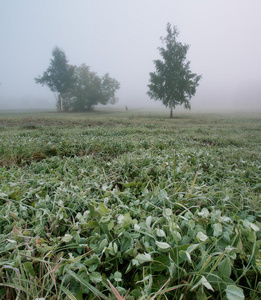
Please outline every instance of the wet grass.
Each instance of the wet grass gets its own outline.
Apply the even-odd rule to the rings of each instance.
[[[84,114],[32,113],[0,114],[0,200],[1,204],[0,233],[1,298],[42,299],[93,299],[98,296],[104,299],[111,299],[112,290],[107,281],[111,282],[122,295],[130,288],[128,299],[150,299],[169,280],[156,299],[205,299],[209,297],[219,299],[256,299],[260,299],[261,219],[261,119],[258,114],[209,113],[205,114],[177,113],[175,119],[169,119],[165,113],[145,112],[116,112],[110,111]]]

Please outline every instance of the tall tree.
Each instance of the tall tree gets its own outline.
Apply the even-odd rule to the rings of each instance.
[[[66,96],[65,100],[66,102],[65,110],[82,111],[88,111],[92,110],[95,105],[101,104],[105,105],[109,103],[114,105],[117,101],[115,94],[120,86],[119,82],[114,79],[110,77],[108,73],[103,76],[104,77],[99,77],[96,73],[90,70],[89,66],[83,64],[80,66],[75,68],[75,79],[74,86]]]
[[[101,78],[101,94],[100,103],[104,105],[108,103],[111,104],[113,104],[117,103],[118,100],[115,95],[116,89],[117,91],[120,87],[120,83],[116,80],[115,79],[110,77],[108,73],[107,73],[102,77]]]
[[[74,66],[69,65],[65,52],[56,46],[53,50],[52,53],[53,58],[51,59],[50,64],[46,71],[42,75],[35,78],[35,82],[43,85],[47,85],[50,89],[55,95],[57,103],[57,107],[58,107],[60,111],[63,110],[63,98],[66,93],[71,89],[74,84]]]
[[[190,109],[191,107],[190,103],[191,97],[195,95],[197,87],[202,76],[191,72],[190,69],[190,62],[186,58],[187,52],[190,46],[176,41],[179,33],[175,26],[172,27],[168,22],[166,29],[167,31],[167,37],[160,37],[163,43],[163,47],[159,47],[159,52],[162,57],[162,60],[154,60],[156,71],[150,73],[150,79],[149,90],[147,93],[151,99],[160,100],[165,106],[170,108],[170,118],[173,118],[173,110],[176,106],[184,104],[185,109]]]
[[[101,81],[98,75],[94,72],[90,71],[89,66],[83,64],[80,66],[75,68],[76,78],[75,86],[72,92],[72,102],[71,109],[75,111],[90,111],[94,105],[98,104],[100,96]]]

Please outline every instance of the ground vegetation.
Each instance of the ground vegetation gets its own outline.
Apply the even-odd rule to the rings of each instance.
[[[118,292],[118,300],[128,293],[127,299],[260,299],[261,295],[261,153],[260,114],[245,115],[179,113],[176,118],[169,120],[165,113],[139,113],[128,110],[128,112],[99,112],[88,114],[29,113],[0,115],[0,294],[2,299],[111,299]]]

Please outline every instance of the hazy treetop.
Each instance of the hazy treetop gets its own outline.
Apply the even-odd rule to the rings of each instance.
[[[34,78],[42,73],[49,64],[52,50],[56,45],[64,50],[71,64],[79,65],[84,62],[100,75],[107,72],[122,84],[118,96],[122,105],[146,106],[154,104],[146,94],[149,74],[153,69],[153,61],[159,57],[157,46],[161,46],[160,37],[165,35],[166,23],[176,25],[180,33],[179,38],[181,42],[191,45],[188,55],[193,72],[204,75],[196,96],[192,101],[192,109],[201,105],[245,105],[260,103],[261,85],[260,67],[261,63],[261,43],[260,39],[261,25],[261,0],[255,0],[202,0],[198,1],[192,0],[183,1],[175,0],[134,0],[130,1],[120,0],[55,0],[36,1],[30,0],[1,0],[0,5],[0,30],[1,44],[0,67],[0,108],[23,107],[55,107],[55,99],[48,89],[34,84]]]

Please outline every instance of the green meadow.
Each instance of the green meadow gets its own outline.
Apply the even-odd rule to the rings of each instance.
[[[194,113],[174,112],[174,119],[169,119],[166,112],[127,111],[98,111],[91,113],[64,113],[40,112],[0,113],[0,299],[78,299],[145,299],[261,299],[261,113]]]

